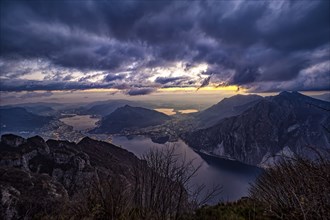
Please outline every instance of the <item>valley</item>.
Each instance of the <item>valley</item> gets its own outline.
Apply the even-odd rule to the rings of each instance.
[[[216,197],[217,201],[224,200],[233,201],[243,196],[247,196],[249,183],[251,183],[261,171],[254,166],[250,167],[242,163],[264,167],[271,159],[272,155],[281,150],[281,146],[265,143],[273,139],[261,136],[266,134],[265,128],[256,135],[249,137],[255,139],[243,139],[241,145],[230,151],[227,145],[226,139],[215,139],[211,143],[212,138],[222,138],[221,130],[217,131],[219,125],[224,126],[237,117],[245,118],[250,114],[256,113],[261,116],[258,112],[267,110],[264,103],[268,104],[272,100],[285,100],[289,103],[299,103],[301,99],[304,100],[303,106],[312,103],[326,109],[329,103],[310,98],[294,93],[283,93],[277,96],[263,98],[259,96],[236,96],[225,99],[217,104],[201,112],[189,114],[165,114],[140,107],[130,107],[123,101],[119,102],[125,105],[112,111],[109,116],[68,113],[79,111],[67,109],[48,124],[40,129],[30,132],[15,132],[26,137],[37,135],[47,139],[57,139],[78,142],[86,136],[114,144],[141,156],[149,150],[155,148],[164,148],[169,145],[174,146],[178,152],[189,159],[193,159],[202,166],[194,181],[199,184],[206,182],[209,188],[212,184],[218,184],[224,187],[223,195]],[[320,119],[318,126],[322,125],[326,115],[321,109],[308,108],[312,116]],[[246,143],[258,143],[258,139],[264,142],[268,149],[264,150],[248,147]],[[289,134],[298,128],[303,129],[297,123],[293,126],[288,118],[288,128],[277,127],[271,130],[286,129]],[[245,126],[259,125],[253,121],[244,121],[239,124]],[[286,147],[286,152],[303,152],[293,148]],[[224,134],[230,134],[230,127],[225,127]],[[298,140],[298,133],[295,133],[295,138],[287,139],[291,141]],[[246,133],[242,131],[234,135],[237,141],[239,135]],[[98,109],[91,105],[90,109]],[[296,116],[288,116],[293,120]],[[102,106],[109,105],[102,102]],[[268,161],[264,161],[268,154]],[[251,150],[244,151],[245,147]],[[257,160],[253,158],[263,158]],[[320,137],[316,140],[321,141]],[[207,125],[211,126],[205,129]],[[82,108],[78,108],[83,112]],[[308,139],[312,141],[316,139]],[[245,156],[241,156],[243,152]]]
[[[262,171],[262,169],[236,162],[214,157],[206,157],[195,152],[186,144],[180,139],[178,141],[165,144],[158,144],[151,141],[151,139],[143,136],[132,136],[128,137],[122,136],[112,136],[112,143],[132,152],[137,156],[141,156],[150,150],[155,149],[159,149],[174,146],[176,154],[180,155],[181,158],[188,161],[192,159],[196,167],[201,164],[201,167],[192,180],[192,184],[198,185],[205,184],[207,189],[211,189],[215,185],[220,185],[224,188],[221,194],[209,201],[210,204],[216,204],[221,201],[234,201],[240,199],[241,197],[248,196],[248,192],[249,186]]]

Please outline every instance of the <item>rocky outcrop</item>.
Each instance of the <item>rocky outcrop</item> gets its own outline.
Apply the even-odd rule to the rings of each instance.
[[[98,185],[109,178],[114,178],[119,177],[127,183],[131,183],[133,179],[132,171],[141,162],[135,155],[125,150],[108,143],[93,140],[89,138],[85,138],[77,144],[72,142],[65,141],[49,140],[46,143],[41,137],[37,136],[26,139],[10,134],[1,136],[0,149],[0,185],[1,219],[19,219],[32,213],[37,212],[48,213],[55,210],[54,207],[62,205],[88,190],[93,186]]]
[[[26,140],[23,138],[15,135],[9,134],[7,135],[5,135],[1,137],[1,142],[5,144],[6,145],[13,147],[17,147],[24,143]]]
[[[295,154],[306,156],[311,156],[311,147],[320,149],[330,147],[329,116],[330,103],[318,100],[308,97],[296,92],[283,92],[277,96],[265,98],[238,116],[229,117],[222,120],[212,127],[193,132],[184,136],[185,141],[193,148],[211,154],[237,160],[248,164],[264,166],[273,161],[277,155],[282,155],[291,156]]]
[[[46,213],[51,212],[58,206],[68,201],[68,197],[67,190],[63,187],[64,186],[46,174],[38,174],[25,171],[18,168],[8,167],[0,167],[0,192],[1,200],[0,211],[2,219],[20,219],[29,214],[27,213],[39,212]]]

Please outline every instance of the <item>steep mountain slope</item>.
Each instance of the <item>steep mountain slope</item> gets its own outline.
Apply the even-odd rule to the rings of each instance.
[[[31,138],[25,139],[15,135],[8,134],[1,137],[0,148],[0,197],[2,198],[0,202],[0,219],[19,219],[27,215],[27,211],[31,215],[35,212],[53,212],[57,206],[79,199],[87,199],[88,192],[98,185],[108,181],[111,178],[119,179],[123,185],[131,186],[134,182],[133,175],[133,170],[142,163],[134,154],[108,143],[97,141],[86,137],[77,144],[66,141],[49,140],[46,142],[40,137],[36,136]]]
[[[320,99],[321,100],[330,102],[330,92],[326,93],[325,93],[318,95],[312,95],[311,97],[315,98],[316,99]]]
[[[1,109],[5,109],[18,107],[26,109],[29,112],[37,115],[48,116],[52,116],[56,114],[57,112],[56,110],[49,106],[41,104],[40,105],[34,104],[28,105],[30,104],[23,105],[25,104],[21,104],[17,105],[12,105],[2,106]]]
[[[126,129],[145,128],[143,127],[153,126],[161,124],[170,119],[170,117],[162,113],[152,110],[139,107],[132,107],[127,105],[119,108],[114,111],[114,112],[107,116],[102,119],[100,127],[94,129],[90,133],[107,133],[111,134],[115,133],[119,133]]]
[[[236,95],[229,98],[224,98],[223,100],[207,109],[197,114],[196,113],[196,118],[198,125],[198,127],[205,128],[214,125],[224,118],[233,116],[238,115],[247,109],[251,107],[257,103],[258,101],[262,100],[262,97],[257,95]]]
[[[51,119],[52,121],[52,117],[36,115],[27,111],[26,109],[19,107],[15,107],[13,108],[8,108],[0,109],[0,128],[1,132],[8,131],[32,131],[36,129],[38,129],[47,124]]]
[[[46,116],[51,116],[56,114],[58,112],[52,108],[48,106],[42,105],[37,105],[35,106],[27,106],[22,108],[24,108],[28,111],[34,114]]]
[[[257,165],[266,165],[272,163],[274,159],[273,155],[284,154],[291,157],[293,153],[303,154],[309,156],[310,152],[309,147],[324,148],[330,148],[330,132],[330,114],[329,116],[330,103],[308,97],[296,92],[283,92],[277,96],[265,98],[246,111],[239,115],[224,119],[212,127],[199,130],[189,134],[184,137],[185,141],[192,147],[197,150],[241,161],[248,164]]]

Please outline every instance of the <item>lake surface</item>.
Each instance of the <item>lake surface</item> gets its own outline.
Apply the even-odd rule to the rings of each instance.
[[[182,110],[177,110],[179,113],[184,114],[195,113],[199,111],[196,109],[184,109]]]
[[[181,140],[173,143],[159,144],[152,142],[151,139],[143,136],[133,136],[128,138],[123,136],[112,136],[112,143],[128,150],[132,152],[139,157],[144,154],[150,149],[157,148],[161,149],[166,147],[169,145],[173,145],[178,153],[188,160],[194,159],[194,165],[197,166],[202,163],[202,166],[193,180],[193,184],[204,184],[209,188],[218,184],[223,186],[223,193],[220,195],[211,202],[213,204],[219,201],[233,201],[248,195],[249,184],[253,182],[258,175],[263,171],[259,168],[250,166],[234,161],[217,158],[202,154],[199,154],[194,151]],[[62,118],[61,121],[69,125],[73,126],[75,130],[82,130],[94,128],[98,119],[93,118],[89,115],[76,115],[72,117]],[[99,139],[107,139],[111,136],[104,135],[101,137],[93,137]]]
[[[248,195],[248,190],[249,186],[262,171],[260,168],[250,166],[234,161],[227,160],[204,155],[200,155],[195,152],[181,140],[170,144],[158,144],[154,143],[148,138],[141,136],[136,136],[128,138],[121,136],[115,136],[111,139],[113,143],[132,152],[138,156],[144,155],[149,149],[158,148],[163,148],[169,145],[173,145],[175,148],[177,153],[179,153],[188,160],[194,159],[194,165],[203,164],[192,182],[195,184],[205,184],[207,188],[212,188],[213,185],[223,185],[223,192],[210,203],[216,203],[219,201],[233,201]]]
[[[59,120],[68,125],[73,126],[73,129],[79,131],[92,129],[96,127],[96,123],[99,119],[98,118],[94,118],[90,115],[74,115],[74,116],[62,118],[60,119]]]
[[[199,111],[196,109],[186,109],[176,110],[172,108],[157,108],[153,110],[163,113],[167,115],[174,115],[178,113],[184,114],[195,113]]]
[[[167,115],[175,115],[176,113],[173,108],[157,108],[153,110],[163,113]]]

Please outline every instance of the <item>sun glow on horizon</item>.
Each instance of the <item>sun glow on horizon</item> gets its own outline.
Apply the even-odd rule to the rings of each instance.
[[[175,87],[161,88],[157,88],[155,92],[157,93],[170,92],[210,92],[223,91],[234,92],[245,93],[246,91],[246,89],[238,87],[239,86],[233,85],[229,85],[231,86],[222,86],[218,87],[214,86],[208,86],[200,88],[196,87]],[[122,92],[126,90],[122,90],[114,88],[99,88],[97,89],[91,89],[79,90],[82,92],[90,92],[94,93],[101,92]]]
[[[217,91],[230,91],[237,92],[235,91],[244,92],[247,90],[237,87],[239,86],[233,85],[229,85],[231,86],[222,86],[218,87],[214,86],[209,86],[203,87],[198,89],[198,87],[176,87],[162,88],[158,89],[158,91],[163,92],[169,92],[186,91],[197,91],[195,92],[204,91],[214,92]]]

